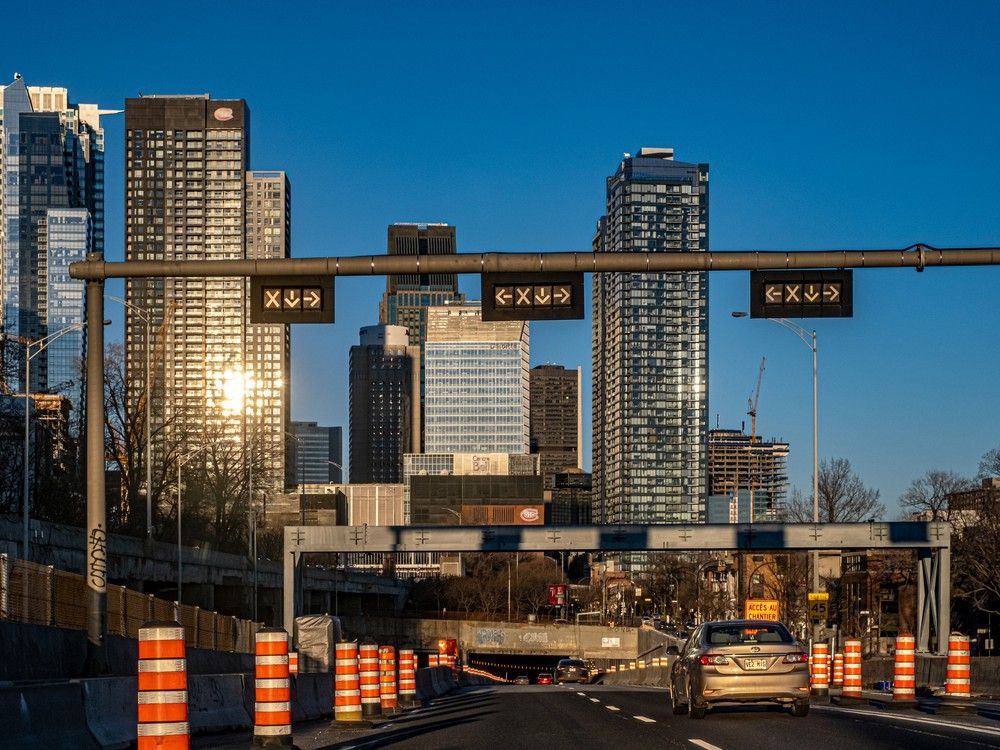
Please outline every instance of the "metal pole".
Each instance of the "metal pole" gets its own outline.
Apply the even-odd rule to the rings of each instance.
[[[147,525],[146,534],[148,540],[152,540],[153,533],[152,510],[152,477],[151,454],[151,401],[152,397],[151,386],[152,381],[151,375],[150,341],[152,334],[151,317],[145,317],[146,333],[146,417],[146,504]]]
[[[817,346],[816,333],[814,329],[811,334],[813,389],[813,522],[819,524],[819,483],[818,474],[819,470],[818,447],[818,401]],[[811,552],[812,562],[812,590],[817,593],[820,587],[819,566],[819,551],[815,550]],[[824,625],[817,622],[814,626],[814,642],[822,639],[822,632]]]
[[[508,557],[507,563],[508,571],[508,583],[507,602],[508,616],[507,621],[510,622],[511,620],[512,607],[511,588],[511,563]]]
[[[182,457],[178,455],[177,470],[177,601],[179,605],[182,601],[182,535],[181,531],[182,517],[182,501],[181,478]]]
[[[86,291],[87,362],[86,405],[87,543],[86,576],[88,589],[87,606],[88,640],[94,647],[102,644],[106,618],[107,550],[104,450],[104,281],[88,281]]]
[[[30,451],[30,424],[29,420],[30,392],[30,376],[31,342],[25,342],[25,378],[24,395],[25,399],[24,414],[23,478],[22,519],[22,557],[26,562],[29,558],[29,473]]]

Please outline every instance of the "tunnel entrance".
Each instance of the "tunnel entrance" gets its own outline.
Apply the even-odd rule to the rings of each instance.
[[[562,658],[572,658],[570,654],[533,655],[515,654],[478,653],[473,652],[468,655],[468,665],[483,670],[503,679],[512,680],[521,675],[527,676],[532,684],[536,683],[538,674],[543,673],[549,673],[554,675],[557,664]]]

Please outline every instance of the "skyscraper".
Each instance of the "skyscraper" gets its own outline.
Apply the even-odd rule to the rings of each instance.
[[[710,497],[728,495],[740,498],[745,494],[747,509],[742,516],[755,521],[776,520],[781,516],[787,491],[786,461],[789,451],[789,443],[753,439],[741,431],[716,429],[709,431],[707,444],[709,492]]]
[[[350,450],[350,483],[401,483],[403,479],[403,455],[419,451],[420,441],[419,382],[420,347],[410,344],[407,329],[400,326],[377,325],[361,328],[359,345],[351,347],[349,361],[350,401],[349,449]]]
[[[248,446],[253,456],[264,459],[266,476],[254,477],[255,486],[276,486],[283,480],[284,452],[279,445],[288,423],[289,342],[285,325],[250,325],[248,313],[248,280],[240,278],[160,278],[127,280],[126,364],[131,403],[139,403],[145,387],[145,337],[152,335],[152,391],[155,468],[162,460],[164,440],[186,447],[223,443]],[[207,95],[186,96],[146,96],[126,100],[126,258],[130,260],[202,260],[287,257],[290,251],[290,193],[284,173],[247,173],[249,158],[249,110],[243,100],[213,100]],[[148,325],[134,310],[142,310],[152,323]]]
[[[91,104],[70,104],[67,88],[27,86],[18,74],[14,81],[0,90],[0,172],[3,178],[0,202],[0,328],[8,336],[34,341],[84,320],[84,282],[68,278],[68,264],[104,250],[104,136],[99,117],[110,112]],[[82,331],[71,331],[52,343],[32,361],[30,392],[58,392],[71,400],[70,432],[77,437],[83,416],[81,360],[84,356],[85,337]],[[7,373],[7,387],[12,391],[24,391],[23,375],[18,371]]]
[[[428,308],[452,303],[461,304],[465,298],[458,290],[456,274],[405,274],[387,276],[386,290],[380,303],[380,323],[384,325],[405,326],[409,333],[409,343],[420,348],[420,413],[423,421],[424,403],[424,349],[426,340]],[[388,255],[444,255],[456,253],[456,227],[445,224],[425,223],[396,223],[388,226]],[[420,441],[413,451],[423,450],[422,432]]]
[[[527,321],[482,322],[480,304],[476,302],[460,306],[433,307],[428,309],[425,351],[425,454],[467,453],[492,453],[525,454],[529,453],[529,330]]]
[[[708,273],[701,272],[594,274],[593,296],[593,465],[594,521],[601,523],[693,522],[702,520],[707,489],[706,455],[708,344]],[[599,220],[594,240],[594,252],[705,252],[708,247],[708,165],[674,161],[672,149],[643,148],[636,156],[625,155],[614,174],[607,179],[607,215]]]
[[[289,430],[294,437],[289,443],[290,458],[287,463],[288,469],[287,486],[298,486],[301,492],[301,485],[341,483],[343,479],[342,428],[338,426],[329,427],[319,425],[315,422],[291,421]]]
[[[581,435],[580,384],[581,373],[580,368],[569,370],[560,365],[546,364],[532,368],[529,375],[530,391],[530,452],[539,454],[542,474],[545,482],[545,488],[551,490],[555,473],[571,468],[582,468],[580,444]]]

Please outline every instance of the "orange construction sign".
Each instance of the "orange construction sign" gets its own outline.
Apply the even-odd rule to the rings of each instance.
[[[744,613],[745,619],[779,621],[779,604],[778,600],[755,599],[747,599],[745,602],[745,608]]]

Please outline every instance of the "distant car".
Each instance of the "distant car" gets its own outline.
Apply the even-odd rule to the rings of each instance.
[[[807,716],[809,709],[809,686],[808,659],[804,648],[782,623],[760,620],[734,620],[703,623],[680,649],[675,646],[668,647],[667,653],[677,655],[670,672],[669,691],[674,715],[688,713],[692,718],[702,719],[710,706],[723,704],[776,703],[790,708],[793,716]]]
[[[588,683],[590,676],[590,671],[585,661],[578,659],[563,659],[558,662],[555,674],[555,681],[560,684],[564,682],[577,682],[583,684]]]
[[[537,678],[536,682],[540,685],[545,684],[553,685],[553,675],[550,673],[540,673]]]
[[[530,681],[529,677],[525,675],[520,675],[514,678],[513,684],[518,685],[529,685]]]

